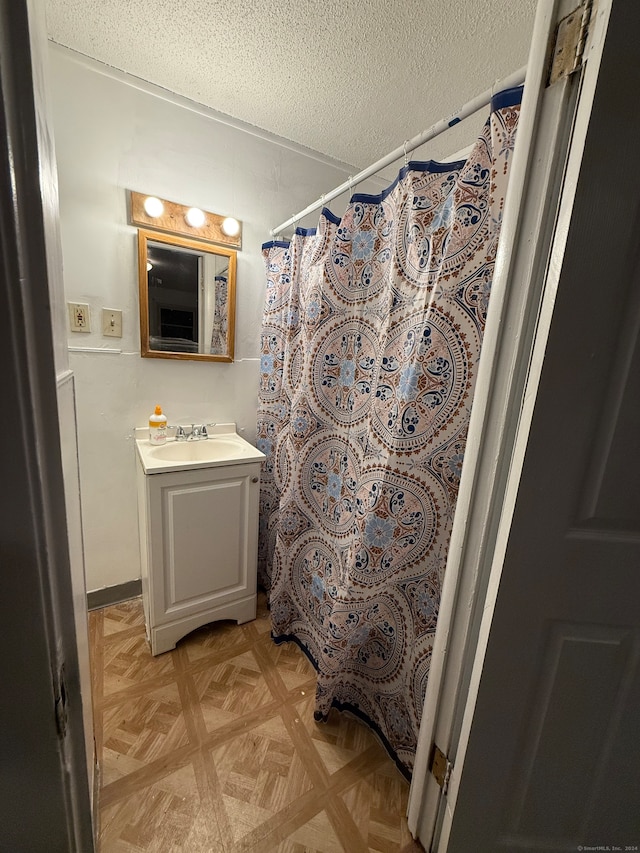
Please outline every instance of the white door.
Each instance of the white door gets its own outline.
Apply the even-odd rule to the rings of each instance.
[[[534,343],[505,490],[493,496],[501,517],[491,551],[492,562],[475,657],[465,688],[449,721],[450,781],[441,805],[433,849],[453,853],[513,851],[640,848],[640,614],[640,219],[640,180],[632,167],[640,142],[640,114],[628,99],[640,84],[635,34],[640,26],[639,4],[604,1],[594,7],[594,24],[601,29],[584,71],[566,167],[557,173],[555,185],[562,188],[559,208],[540,220],[537,234],[525,233],[526,241],[542,244],[552,235],[552,253],[541,280],[544,286]],[[514,237],[514,253],[525,251],[522,231]],[[430,843],[428,820],[422,822],[423,842]]]

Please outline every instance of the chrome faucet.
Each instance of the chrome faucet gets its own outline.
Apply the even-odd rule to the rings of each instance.
[[[166,428],[176,430],[175,437],[175,441],[188,441],[205,440],[209,438],[208,427],[212,427],[216,425],[213,421],[212,423],[198,425],[191,423],[191,431],[187,431],[183,425],[170,425]]]

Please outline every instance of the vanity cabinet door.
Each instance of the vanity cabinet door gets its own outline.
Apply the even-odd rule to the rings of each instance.
[[[256,596],[257,520],[260,464],[245,464],[154,475],[148,478],[151,531],[149,578],[149,594],[152,613],[151,623],[156,626],[212,609],[246,596]]]

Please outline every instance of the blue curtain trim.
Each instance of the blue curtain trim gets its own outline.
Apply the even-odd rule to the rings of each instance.
[[[406,166],[402,167],[392,184],[376,195],[363,193],[356,193],[351,196],[350,203],[379,204],[390,194],[409,171],[419,171],[435,173],[460,170],[465,165],[466,160],[454,161],[445,163],[432,160],[426,161],[410,161]],[[522,101],[524,85],[504,90],[494,95],[491,101],[491,112],[517,105]],[[291,245],[289,241],[272,241],[263,244],[261,249],[265,250],[276,247],[287,248]],[[324,207],[320,214],[334,224],[339,226],[341,219],[331,212],[328,208]],[[317,228],[296,228],[295,234],[299,236],[314,236],[317,232]],[[452,119],[451,126],[459,121]]]
[[[497,110],[514,106],[521,103],[524,89],[524,85],[519,86],[496,93],[492,99],[491,104],[491,110],[492,112]]]
[[[361,203],[374,205],[379,204],[392,192],[400,181],[411,171],[417,171],[434,173],[455,171],[461,169],[464,165],[466,161],[464,160],[442,163],[438,161],[430,160],[428,161],[410,161],[407,165],[402,167],[392,184],[376,195],[364,193],[355,193],[351,198],[350,203]]]
[[[262,250],[268,250],[272,248],[289,248],[290,244],[290,241],[272,240],[274,241],[269,241],[262,244]]]
[[[342,219],[336,215],[327,207],[323,207],[321,212],[321,216],[323,216],[329,221],[336,225],[339,225]]]
[[[376,723],[372,720],[357,706],[350,703],[344,703],[334,699],[330,705],[340,711],[347,711],[357,717],[369,727],[380,741],[382,745],[405,779],[409,782],[411,781],[411,772],[402,762]],[[286,642],[293,642],[301,649],[317,672],[319,668],[317,662],[306,646],[297,636],[290,634],[275,636],[272,632],[271,637],[276,645],[280,645]],[[318,722],[327,722],[327,716],[314,712],[314,719]]]

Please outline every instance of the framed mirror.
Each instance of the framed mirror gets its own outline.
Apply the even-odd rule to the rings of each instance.
[[[232,362],[234,357],[236,251],[191,239],[139,229],[138,236],[141,356],[148,357]]]

